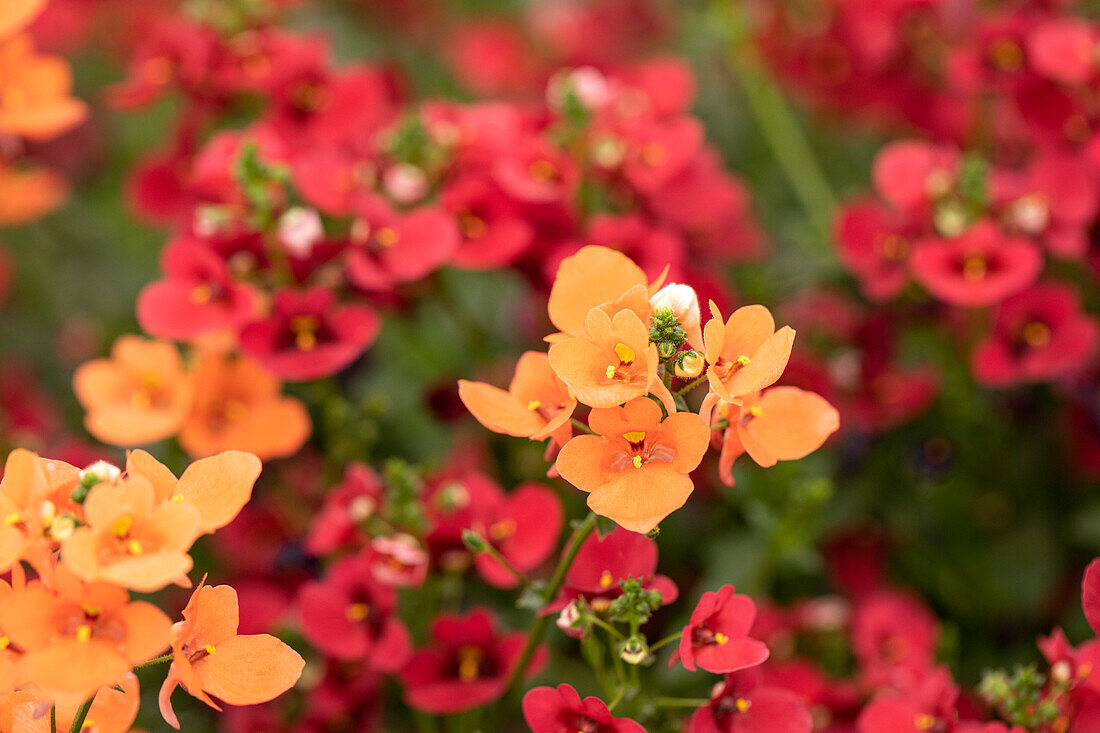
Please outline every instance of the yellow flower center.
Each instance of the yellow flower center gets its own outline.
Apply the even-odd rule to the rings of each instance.
[[[0,650],[6,649],[10,646],[11,642],[10,637],[6,636],[0,636]]]
[[[746,711],[750,708],[752,703],[745,698],[738,698],[735,703],[737,710],[742,713]]]
[[[915,727],[920,730],[928,730],[935,726],[936,720],[934,716],[926,713],[917,716],[914,722]]]
[[[390,227],[382,227],[375,233],[375,242],[380,246],[384,248],[388,248],[393,246],[398,243],[400,237],[396,230]]]
[[[484,658],[484,653],[481,648],[473,646],[464,646],[458,650],[457,654],[458,658],[458,676],[460,681],[469,683],[478,679],[480,665]]]
[[[134,539],[130,539],[127,544],[127,550],[130,554],[135,556],[139,556],[143,554],[143,548],[141,544],[138,540]]]
[[[460,217],[460,226],[464,235],[468,239],[479,239],[487,234],[488,228],[484,220],[471,214],[467,214]]]
[[[213,293],[211,289],[208,285],[203,284],[195,286],[191,291],[190,300],[196,304],[204,304],[209,302],[212,298]]]
[[[216,652],[216,647],[212,644],[208,643],[204,645],[204,649],[208,655],[214,655]]]
[[[760,417],[762,413],[762,409],[756,405],[754,405],[749,408],[749,412],[751,416],[755,418]]]
[[[714,637],[717,644],[724,645],[728,643],[729,637],[721,632],[717,632]]]
[[[347,619],[354,622],[359,622],[364,620],[369,616],[370,608],[368,604],[359,602],[361,603],[354,603],[348,606],[345,612]]]
[[[124,514],[115,519],[110,526],[111,532],[121,539],[126,537],[132,528],[133,522],[132,515]]]
[[[1022,333],[1023,339],[1027,345],[1033,348],[1040,348],[1045,346],[1050,342],[1051,334],[1049,327],[1042,323],[1035,321],[1025,325]]]
[[[532,179],[538,182],[543,183],[548,182],[554,179],[556,174],[556,168],[552,162],[544,159],[533,161],[529,167],[529,173]]]
[[[643,460],[641,456],[635,455],[632,460],[632,463],[635,468],[641,468],[643,464]]]
[[[316,316],[309,315],[293,317],[289,323],[289,328],[295,336],[295,344],[298,349],[302,351],[310,351],[316,347],[317,343],[316,331],[320,328],[320,323]]]
[[[173,66],[171,61],[164,57],[153,57],[142,63],[140,70],[141,76],[147,81],[156,85],[163,85],[168,83],[173,77]]]
[[[489,536],[492,540],[499,541],[511,536],[514,534],[517,528],[514,520],[509,518],[496,522],[489,527]]]
[[[538,400],[530,400],[527,405],[527,409],[530,411],[534,411],[538,410],[541,406],[541,402]]]
[[[604,570],[601,575],[599,580],[599,584],[601,588],[608,588],[613,582],[613,577],[609,570]]]
[[[5,523],[9,526],[13,526],[20,523],[22,520],[21,515],[17,512],[12,512],[5,517]]]
[[[643,146],[641,153],[642,161],[646,164],[654,167],[662,164],[667,159],[667,152],[664,146],[657,143],[649,143]]]
[[[962,273],[965,280],[973,282],[981,280],[987,275],[988,267],[986,260],[982,255],[970,255],[964,260]]]
[[[636,357],[635,351],[629,346],[621,342],[620,342],[615,345],[614,350],[622,365],[628,365],[633,363]]]
[[[85,624],[80,626],[76,630],[76,637],[79,642],[84,643],[90,642],[92,631],[90,626]]]
[[[747,366],[752,362],[749,356],[742,354],[737,357],[736,362],[739,366],[743,367]]]

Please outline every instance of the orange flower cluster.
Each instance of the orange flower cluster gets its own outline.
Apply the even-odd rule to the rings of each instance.
[[[87,115],[87,105],[72,97],[72,77],[70,68],[62,58],[36,53],[33,40],[23,30],[44,8],[47,0],[0,0],[0,138],[38,142],[55,138],[79,124]],[[4,152],[19,151],[19,145],[0,146],[0,226],[25,223],[46,214],[61,202],[67,189],[64,179],[47,169],[18,167]]]
[[[112,445],[143,445],[174,436],[188,453],[196,457],[209,456],[229,449],[246,450],[265,460],[296,454],[313,430],[307,410],[299,400],[282,395],[282,382],[251,359],[212,348],[199,349],[192,364],[185,364],[175,344],[125,334],[114,343],[110,357],[93,360],[80,366],[74,376],[74,392],[86,411],[85,426],[95,438]]]
[[[168,698],[181,682],[192,695],[217,708],[211,695],[229,704],[253,704],[269,700],[292,687],[300,675],[304,660],[290,648],[272,636],[237,636],[237,598],[231,588],[199,586],[178,625],[149,602],[131,600],[129,591],[153,592],[173,583],[187,587],[192,542],[230,522],[249,499],[262,464],[250,453],[227,452],[195,462],[177,479],[169,469],[141,450],[129,453],[125,472],[102,462],[84,470],[19,449],[8,456],[0,489],[0,571],[11,572],[12,585],[0,581],[0,730],[49,730],[47,712],[54,706],[58,723],[66,730],[84,701],[94,698],[89,717],[100,731],[127,730],[136,713],[139,697],[132,670],[171,648],[171,664],[160,700],[167,721],[178,727]],[[27,581],[24,562],[34,570],[37,578]]]
[[[743,306],[724,321],[714,303],[709,304],[712,318],[702,329],[698,298],[688,285],[648,283],[643,270],[619,251],[589,245],[562,262],[549,296],[548,315],[559,332],[546,337],[550,345],[547,355],[531,352],[522,355],[508,392],[484,383],[459,381],[459,394],[467,408],[484,426],[496,432],[539,440],[550,438],[548,457],[557,453],[556,470],[561,477],[588,494],[588,507],[627,529],[644,534],[685,503],[695,487],[689,475],[700,465],[712,441],[721,448],[720,476],[732,486],[732,460],[745,451],[761,466],[803,457],[819,447],[839,426],[838,412],[820,396],[792,387],[771,387],[784,372],[796,333],[787,325],[777,330],[769,309],[759,305]],[[704,381],[711,387],[698,412],[689,409],[682,396]],[[591,408],[586,426],[573,418],[578,402]],[[675,394],[670,390],[674,378],[692,380]],[[589,434],[573,436],[573,423],[585,428]]]

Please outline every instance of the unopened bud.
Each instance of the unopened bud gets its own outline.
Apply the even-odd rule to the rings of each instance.
[[[292,207],[282,214],[278,221],[277,232],[279,241],[287,252],[293,256],[302,259],[309,257],[315,245],[321,242],[324,238],[324,232],[323,223],[320,216],[315,209],[301,207]]]
[[[1070,665],[1066,660],[1061,660],[1051,665],[1051,680],[1058,684],[1063,684],[1069,681],[1072,675],[1072,670]]]
[[[673,312],[691,341],[700,331],[701,326],[700,307],[698,297],[694,289],[690,285],[671,283],[662,288],[650,298],[650,303],[654,311],[663,308],[668,308]],[[697,346],[700,344],[691,344]]]
[[[423,171],[419,167],[406,163],[399,163],[386,169],[383,175],[383,185],[388,195],[399,203],[406,204],[420,200],[427,193],[428,187],[427,179]]]
[[[467,549],[476,554],[482,553],[488,551],[489,547],[485,539],[478,533],[470,529],[463,529],[461,535],[462,540]]]
[[[620,658],[629,664],[637,665],[642,663],[649,656],[648,647],[644,638],[638,635],[636,635],[627,639],[622,645],[620,651]]]
[[[695,379],[700,375],[705,367],[705,361],[702,355],[693,350],[686,351],[677,359],[674,369],[675,376],[682,379]]]
[[[75,519],[72,515],[64,514],[53,519],[49,526],[49,534],[51,538],[61,543],[71,537],[76,528],[77,524]]]
[[[556,621],[557,626],[564,631],[574,630],[580,625],[581,617],[576,601],[572,601],[562,609]]]
[[[81,484],[89,488],[99,483],[111,483],[117,480],[121,474],[121,470],[112,464],[102,460],[94,463],[83,470],[79,473],[79,479]]]

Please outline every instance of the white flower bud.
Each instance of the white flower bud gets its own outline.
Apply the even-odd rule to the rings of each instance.
[[[300,258],[306,258],[312,253],[313,247],[324,239],[324,230],[321,218],[315,209],[300,207],[292,207],[282,214],[278,221],[277,230],[278,238],[285,250],[293,256]]]
[[[424,197],[428,189],[427,178],[421,169],[413,165],[405,163],[398,163],[386,169],[383,175],[383,186],[389,196],[399,203],[406,204],[414,202]]]

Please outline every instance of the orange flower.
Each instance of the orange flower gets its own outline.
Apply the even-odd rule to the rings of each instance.
[[[47,574],[49,565],[47,561],[55,542],[46,534],[58,512],[59,504],[66,507],[71,506],[71,502],[65,494],[79,472],[73,467],[61,461],[42,459],[32,452],[17,448],[9,454],[5,466],[3,479],[0,488],[0,572],[5,572],[20,559],[27,559],[42,574]]]
[[[301,675],[305,660],[288,646],[271,635],[238,635],[238,602],[235,590],[226,585],[210,587],[200,583],[183,612],[184,620],[172,625],[171,638],[173,661],[159,695],[161,714],[169,724],[178,729],[179,723],[171,704],[171,695],[180,683],[192,695],[217,710],[221,709],[212,697],[231,705],[251,705],[269,701],[292,687]]]
[[[75,530],[62,546],[62,559],[67,568],[86,581],[103,580],[141,592],[156,591],[173,582],[189,585],[185,576],[193,565],[187,550],[202,531],[202,516],[196,507],[184,500],[157,503],[153,485],[145,476],[129,475],[116,483],[101,483],[92,488],[84,503],[84,520],[88,524]]]
[[[815,393],[789,386],[779,386],[745,397],[741,406],[725,403],[719,406],[719,414],[728,418],[729,425],[724,434],[720,459],[720,478],[728,485],[733,486],[732,465],[736,458],[746,452],[761,467],[770,467],[780,460],[798,460],[816,450],[839,426],[839,412],[823,398]]]
[[[129,451],[127,458],[127,475],[142,476],[152,482],[157,504],[171,501],[191,505],[199,511],[201,532],[210,533],[230,523],[250,499],[253,487],[262,469],[262,464],[254,454],[238,451],[228,451],[191,463],[179,479],[166,467],[144,450]]]
[[[551,435],[559,446],[565,444],[573,434],[569,421],[576,407],[577,401],[553,371],[545,354],[529,351],[519,358],[508,392],[485,383],[459,380],[459,397],[472,415],[489,430],[513,436],[542,440]]]
[[[81,365],[76,371],[73,385],[77,398],[86,410],[85,424],[89,432],[98,439],[114,445],[127,445],[151,443],[176,434],[183,425],[191,410],[193,389],[176,347],[170,343],[146,340],[132,335],[124,335],[113,344],[110,359],[97,359]]]
[[[0,133],[37,140],[51,139],[76,126],[86,117],[87,107],[82,101],[72,98],[72,75],[67,63],[59,57],[36,54],[33,41],[29,35],[19,35],[0,43]]]
[[[0,39],[4,38],[20,31],[28,25],[46,6],[47,0],[0,0]]]
[[[10,646],[23,652],[18,663],[19,677],[36,688],[42,698],[55,700],[60,704],[78,704],[104,686],[111,686],[123,679],[133,666],[151,659],[168,646],[171,622],[157,607],[145,602],[130,601],[126,590],[107,583],[83,583],[63,567],[58,567],[54,575],[54,588],[36,580],[0,599],[0,622]]]
[[[586,338],[568,337],[551,345],[548,356],[550,366],[580,402],[595,408],[609,408],[655,391],[665,398],[667,392],[657,373],[658,356],[656,346],[649,342],[649,330],[632,310],[621,310],[611,317],[600,308],[591,308],[585,322]],[[666,403],[671,405],[671,396],[667,395]]]
[[[610,317],[625,309],[632,310],[644,324],[648,321],[651,309],[648,297],[660,287],[663,277],[648,287],[644,271],[625,255],[615,250],[597,246],[586,246],[561,262],[548,300],[548,313],[551,321],[562,333],[547,337],[547,341],[557,341],[563,336],[584,337],[586,333],[586,322],[590,309],[602,307]]]
[[[225,450],[234,449],[251,452],[263,460],[289,456],[297,452],[309,437],[312,428],[308,412],[300,401],[281,394],[282,382],[249,358],[241,357],[235,358],[221,352],[206,351],[200,357],[191,376],[195,396],[192,412],[179,433],[179,440],[182,447],[193,456],[209,456]]]
[[[0,164],[0,226],[11,226],[24,224],[41,218],[61,204],[68,191],[67,184],[63,178],[55,173],[44,168],[21,169]]]
[[[787,325],[776,331],[774,321],[768,309],[760,305],[745,306],[736,310],[724,324],[717,306],[711,300],[710,307],[713,318],[704,327],[705,357],[710,366],[708,373],[711,390],[724,401],[738,403],[742,396],[758,391],[774,383],[784,371],[792,349],[795,331]]]
[[[564,446],[556,462],[561,476],[579,489],[590,493],[587,504],[596,513],[611,519],[626,529],[641,533],[648,532],[667,516],[685,503],[694,488],[688,474],[699,465],[708,447],[711,431],[699,415],[687,412],[675,413],[662,420],[661,407],[647,397],[639,397],[620,407],[592,410],[588,422],[597,435],[579,435]]]
[[[138,680],[134,674],[130,673],[123,677],[119,684],[120,690],[113,685],[103,687],[97,692],[80,733],[127,733],[136,719],[141,700]],[[56,714],[57,731],[68,731],[74,721],[79,705],[72,703],[67,704],[58,704]],[[46,721],[46,727],[42,733],[49,730],[48,715],[40,719]]]

